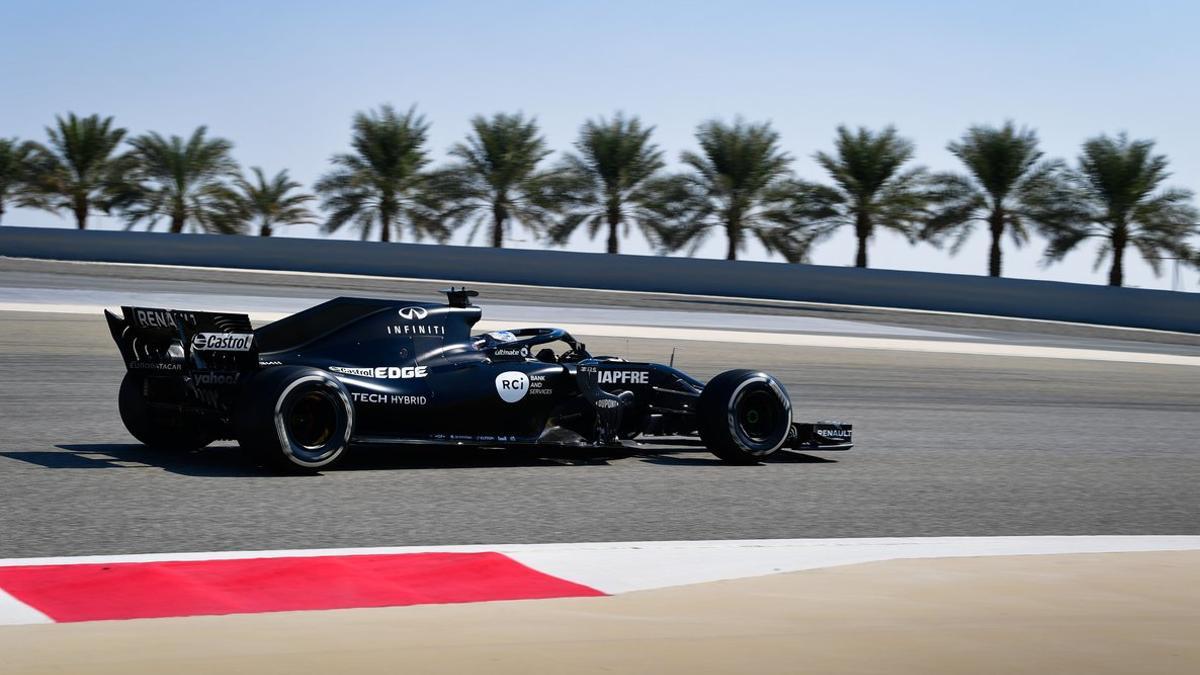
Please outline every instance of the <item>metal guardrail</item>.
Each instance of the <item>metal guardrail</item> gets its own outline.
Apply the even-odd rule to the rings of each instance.
[[[375,275],[474,282],[485,282],[744,297],[957,312],[1200,333],[1200,294],[1018,279],[776,263],[470,247],[287,238],[94,231],[0,226],[0,255],[13,257]]]

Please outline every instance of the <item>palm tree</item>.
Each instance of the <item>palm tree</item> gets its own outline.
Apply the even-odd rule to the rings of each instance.
[[[558,204],[556,187],[551,173],[539,172],[538,165],[550,152],[538,130],[535,118],[526,119],[521,113],[512,114],[497,113],[489,119],[478,115],[471,120],[472,132],[465,143],[458,143],[449,152],[458,162],[438,174],[439,191],[449,205],[442,215],[453,228],[472,222],[469,242],[481,226],[490,225],[492,247],[502,247],[506,232],[514,221],[538,233],[549,229],[552,216]]]
[[[316,198],[312,195],[292,192],[302,187],[300,183],[290,180],[287,170],[281,170],[269,181],[260,167],[252,167],[253,182],[241,176],[235,180],[236,191],[232,196],[230,204],[234,217],[240,220],[256,222],[259,226],[259,236],[271,236],[275,226],[282,225],[307,224],[315,222],[315,216],[305,205]]]
[[[1043,228],[1050,241],[1045,253],[1045,263],[1057,262],[1084,240],[1095,237],[1104,239],[1094,265],[1098,267],[1111,255],[1109,286],[1122,286],[1124,278],[1124,255],[1127,247],[1134,246],[1158,276],[1161,272],[1161,260],[1165,258],[1191,259],[1195,254],[1187,240],[1200,232],[1200,214],[1191,203],[1192,192],[1177,188],[1161,188],[1162,183],[1169,177],[1167,157],[1153,153],[1154,141],[1131,140],[1123,133],[1116,137],[1102,135],[1085,141],[1079,163],[1077,175],[1079,195],[1087,216]]]
[[[579,226],[586,224],[589,235],[593,240],[602,227],[607,228],[607,253],[618,254],[620,234],[628,235],[630,221],[636,222],[648,239],[655,240],[656,231],[652,224],[656,216],[651,210],[655,200],[654,179],[664,165],[662,152],[649,140],[654,127],[643,127],[637,117],[627,118],[619,113],[612,120],[598,119],[585,122],[575,146],[579,154],[568,154],[564,161],[563,174],[568,180],[567,214],[550,232],[550,239],[557,244],[563,244]]]
[[[836,212],[835,216],[824,221],[827,226],[852,226],[857,239],[856,267],[868,267],[867,246],[878,226],[893,230],[913,240],[916,226],[923,218],[931,197],[928,188],[926,171],[920,167],[904,170],[904,166],[913,157],[914,145],[900,136],[892,125],[877,133],[862,127],[853,132],[844,126],[838,126],[834,155],[817,152],[814,159],[831,175],[834,185],[823,189],[812,187],[813,194]]]
[[[219,138],[206,138],[206,127],[200,126],[187,139],[174,135],[168,138],[153,132],[134,138],[130,141],[137,164],[134,187],[120,204],[129,229],[145,221],[150,231],[163,219],[169,220],[169,232],[179,233],[188,228],[204,232],[235,233],[241,231],[241,223],[227,217],[227,206],[231,191],[229,181],[238,175],[238,166],[231,156],[232,142]]]
[[[352,220],[358,227],[364,240],[369,238],[376,223],[379,227],[380,241],[390,241],[394,233],[399,239],[406,227],[417,241],[429,234],[443,241],[449,233],[437,218],[429,177],[423,170],[429,161],[425,148],[429,125],[414,107],[401,115],[388,105],[383,105],[378,112],[356,113],[353,120],[352,153],[336,154],[331,160],[335,168],[320,179],[314,187],[330,214],[323,226],[326,232],[335,232]]]
[[[31,159],[34,149],[33,143],[23,142],[14,139],[0,139],[0,221],[1,223],[8,203],[13,201],[19,206],[24,204],[29,188],[28,182],[31,176]]]
[[[724,229],[728,242],[726,259],[733,261],[744,248],[748,234],[753,234],[768,251],[782,253],[789,261],[800,261],[806,258],[808,247],[827,230],[813,218],[812,209],[802,201],[802,185],[791,177],[789,166],[792,159],[779,148],[779,134],[766,123],[748,123],[739,118],[731,124],[716,120],[702,123],[695,133],[702,151],[681,153],[681,161],[689,168],[686,173],[655,182],[652,205],[670,224],[662,228],[663,249],[676,250],[686,247],[692,255],[714,229]]]
[[[112,117],[100,118],[97,114],[81,118],[70,112],[66,118],[58,116],[54,127],[47,127],[48,146],[35,146],[32,161],[33,172],[29,206],[57,213],[65,209],[74,214],[78,229],[86,229],[89,215],[95,207],[107,213],[112,206],[117,193],[123,189],[124,180],[131,167],[128,155],[115,154],[126,133],[125,129],[114,127]]]
[[[924,226],[921,236],[939,246],[948,238],[952,238],[951,254],[957,254],[977,224],[987,223],[991,239],[988,267],[990,276],[1001,277],[1002,239],[1007,231],[1014,245],[1019,247],[1029,240],[1029,225],[1043,227],[1071,217],[1070,200],[1061,198],[1068,189],[1064,164],[1059,160],[1043,161],[1036,132],[1026,128],[1017,129],[1009,120],[1001,127],[973,126],[958,140],[948,144],[948,150],[966,166],[968,174],[939,174],[933,178],[936,209]]]

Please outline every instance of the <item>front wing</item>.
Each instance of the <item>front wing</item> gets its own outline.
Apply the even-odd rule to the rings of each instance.
[[[803,452],[818,451],[844,451],[853,448],[852,436],[853,428],[851,424],[835,421],[824,421],[813,423],[793,423],[790,432],[781,449]],[[667,447],[687,447],[704,448],[702,441],[696,435],[682,436],[664,436],[650,435],[623,442],[629,448],[639,448],[645,445]]]
[[[823,421],[814,423],[793,423],[790,433],[784,445],[784,449],[815,451],[833,451],[848,450],[853,447],[852,436],[852,424],[833,421]]]

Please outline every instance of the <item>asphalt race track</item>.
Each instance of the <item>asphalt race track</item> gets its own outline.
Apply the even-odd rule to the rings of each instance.
[[[0,557],[218,550],[486,543],[895,536],[1129,534],[1196,534],[1200,520],[1200,367],[831,348],[800,349],[756,344],[602,338],[586,339],[592,351],[660,361],[678,347],[677,365],[702,378],[732,367],[759,367],[779,375],[793,395],[798,417],[853,421],[858,445],[851,453],[788,456],[763,466],[727,467],[703,452],[635,454],[627,457],[550,456],[466,450],[360,451],[339,469],[308,477],[272,476],[226,444],[195,453],[153,453],[132,441],[117,418],[115,393],[124,369],[100,315],[0,311]],[[745,315],[750,326],[758,314],[847,320],[846,332],[912,329],[1012,343],[1200,355],[1198,336],[870,309],[479,285],[487,319],[487,300],[506,305],[683,310]],[[0,289],[225,294],[283,298],[382,293],[425,299],[442,284],[86,265],[0,260]]]

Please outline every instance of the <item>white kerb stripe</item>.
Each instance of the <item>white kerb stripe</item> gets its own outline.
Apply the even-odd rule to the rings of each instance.
[[[19,625],[32,624],[53,623],[52,619],[32,607],[23,603],[0,588],[0,625]]]
[[[580,545],[585,550],[543,547],[504,551],[508,556],[536,570],[612,594],[889,560],[996,556],[1200,550],[1200,536],[1056,536],[1000,537],[873,538],[672,542],[617,545]]]

